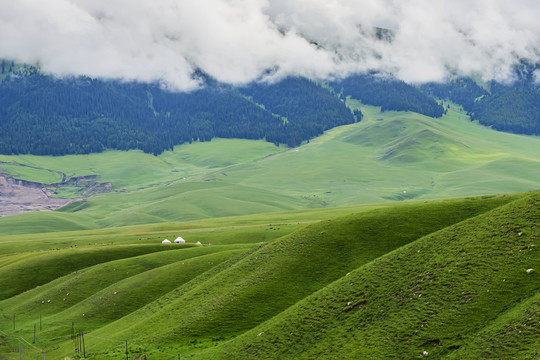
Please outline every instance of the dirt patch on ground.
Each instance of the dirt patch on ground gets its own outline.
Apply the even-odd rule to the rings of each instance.
[[[74,201],[82,200],[87,197],[112,190],[112,183],[99,183],[95,182],[95,177],[84,177],[72,178],[67,181],[56,184],[44,184],[9,178],[0,175],[0,216],[4,216],[18,214],[26,212],[34,211],[53,210],[68,204]],[[57,193],[53,189],[57,189],[63,186],[75,186],[80,187],[84,197],[76,199],[70,199],[52,198],[51,196]]]

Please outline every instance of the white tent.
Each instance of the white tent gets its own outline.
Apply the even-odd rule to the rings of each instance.
[[[171,241],[167,239],[164,239],[162,242],[162,244],[171,244]]]
[[[182,237],[178,237],[175,241],[174,239],[174,243],[186,243],[186,242]]]
[[[199,241],[195,244],[198,245],[202,245]]]

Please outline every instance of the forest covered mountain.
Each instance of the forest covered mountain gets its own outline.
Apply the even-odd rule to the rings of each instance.
[[[532,79],[522,78],[511,84],[504,84],[493,82],[487,84],[489,91],[481,87],[470,78],[459,78],[445,84],[438,84],[434,83],[426,84],[420,87],[425,93],[441,99],[447,99],[461,105],[470,116],[472,120],[478,120],[482,125],[490,126],[496,130],[521,134],[540,135],[540,94],[538,85]]]
[[[22,66],[3,60],[0,90],[0,153],[48,155],[83,154],[99,152],[109,149],[127,150],[140,149],[147,153],[159,154],[180,144],[195,141],[208,141],[214,138],[264,139],[269,142],[295,147],[334,127],[361,121],[362,112],[347,108],[344,99],[350,97],[371,105],[381,106],[382,111],[413,111],[432,117],[441,117],[445,111],[440,100],[450,100],[463,106],[472,119],[498,130],[533,135],[540,135],[540,94],[534,80],[525,76],[512,85],[490,83],[487,90],[468,78],[460,78],[444,84],[430,84],[414,86],[398,80],[373,74],[357,75],[326,84],[299,77],[289,78],[274,84],[256,83],[241,87],[222,84],[205,77],[205,86],[191,92],[171,92],[155,84],[129,83],[80,77],[59,79],[43,74],[30,65]]]
[[[179,144],[195,141],[208,141],[215,137],[226,138],[263,139],[277,144],[282,143],[292,147],[321,134],[325,130],[337,126],[352,123],[361,119],[361,113],[354,114],[332,93],[311,81],[298,78],[267,86],[262,93],[257,85],[239,89],[211,82],[199,90],[187,93],[170,92],[154,84],[109,82],[82,77],[58,80],[34,70],[24,75],[14,74],[7,77],[0,86],[0,153],[7,154],[28,153],[42,155],[58,155],[100,152],[106,149],[140,149],[148,153],[158,154]],[[285,92],[289,101],[281,101]]]
[[[380,106],[382,111],[413,111],[428,116],[438,118],[442,116],[444,112],[444,108],[432,97],[423,93],[413,86],[392,78],[378,77],[372,73],[367,75],[357,75],[332,83],[333,87],[339,90],[345,95],[360,100],[366,104]]]

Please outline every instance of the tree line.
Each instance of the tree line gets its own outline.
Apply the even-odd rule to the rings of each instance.
[[[428,84],[416,87],[398,80],[373,74],[356,75],[325,84],[299,77],[290,77],[276,83],[255,83],[240,87],[225,85],[203,76],[206,85],[192,92],[182,93],[167,91],[157,84],[129,83],[93,79],[85,76],[59,79],[45,75],[35,68],[2,60],[3,72],[0,82],[0,153],[48,155],[84,154],[113,149],[122,150],[139,149],[156,155],[177,145],[197,141],[209,141],[214,138],[264,139],[277,145],[297,146],[334,127],[362,121],[362,112],[346,108],[343,98],[349,96],[370,105],[381,106],[382,111],[412,111],[433,117],[441,117],[446,110],[435,99],[447,99],[462,105],[472,119],[497,130],[540,135],[540,96],[532,75],[535,69],[522,70],[520,80],[510,86],[491,82],[485,89],[469,78],[459,78],[443,84]]]
[[[511,132],[519,134],[540,135],[540,95],[539,90],[535,85],[518,84],[520,85],[508,86],[492,87],[490,95],[484,97],[475,103],[470,112],[471,120],[477,120],[482,124],[493,128],[500,131]]]
[[[471,118],[486,126],[489,126],[496,130],[521,134],[540,135],[540,95],[539,88],[533,75],[535,68],[527,64],[516,68],[514,82],[505,84],[492,81],[486,84],[485,88],[481,87],[470,78],[458,78],[446,83],[433,83],[424,85],[420,88],[427,93],[441,99],[449,100],[461,105]]]
[[[8,75],[0,85],[0,154],[23,154],[50,155],[83,154],[112,149],[124,150],[139,149],[156,155],[176,145],[194,141],[209,141],[215,137],[227,138],[264,139],[273,143],[296,146],[335,126],[352,123],[361,119],[361,113],[354,114],[328,90],[307,79],[291,78],[277,84],[260,87],[256,85],[240,88],[209,82],[204,88],[188,93],[177,93],[168,91],[155,84],[125,83],[99,80],[83,77],[56,79],[36,71],[25,75],[15,74]]]
[[[422,92],[416,87],[394,78],[383,77],[378,74],[362,74],[348,77],[342,80],[331,83],[335,90],[345,96],[350,96],[355,99],[362,101],[362,103],[381,107],[381,111],[411,111],[437,118],[442,116],[445,110],[434,98]]]

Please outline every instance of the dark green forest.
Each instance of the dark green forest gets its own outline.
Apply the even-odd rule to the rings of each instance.
[[[244,94],[273,113],[282,116],[284,121],[283,127],[270,131],[266,137],[267,141],[278,143],[285,143],[290,146],[294,146],[302,141],[306,135],[311,138],[321,135],[324,131],[334,127],[351,123],[351,111],[335,96],[327,89],[320,86],[313,86],[312,81],[304,78],[288,78],[276,84],[256,84],[238,89]],[[361,111],[353,111],[353,121],[359,121],[363,118]],[[287,133],[285,142],[281,133],[283,131]]]
[[[455,103],[462,105],[463,109],[467,111],[472,111],[475,106],[475,101],[480,98],[489,94],[487,90],[484,89],[471,79],[462,77],[445,83],[428,83],[420,86],[420,89],[427,94],[435,97],[441,99],[449,100]]]
[[[429,95],[442,99],[449,100],[461,105],[471,118],[486,126],[489,126],[496,130],[521,134],[540,135],[540,94],[538,86],[532,76],[532,70],[525,71],[520,67],[516,71],[516,79],[513,83],[507,84],[491,82],[486,85],[489,91],[481,87],[472,80],[467,78],[459,78],[444,84],[434,83],[423,85],[419,88]]]
[[[361,100],[365,104],[380,106],[382,111],[411,111],[432,117],[439,118],[444,114],[444,108],[433,98],[425,94],[415,87],[397,79],[377,76],[376,74],[367,74],[363,75],[355,75],[339,81],[331,83],[336,90],[346,96],[350,96],[355,99]]]
[[[307,79],[291,78],[277,84],[265,86],[263,91],[256,85],[238,89],[210,82],[204,88],[188,93],[173,93],[151,84],[111,82],[82,77],[58,80],[35,71],[25,75],[13,74],[7,77],[0,86],[0,153],[7,154],[63,155],[98,152],[108,149],[140,149],[148,153],[158,154],[179,144],[195,141],[209,141],[215,137],[228,138],[263,139],[276,144],[286,144],[292,148],[335,126],[352,123],[361,119],[361,114],[352,112],[328,90]]]
[[[476,102],[470,112],[471,120],[478,120],[482,125],[490,126],[496,130],[521,134],[540,135],[540,94],[537,86],[523,84],[512,86],[492,86],[490,96],[486,96]]]
[[[0,91],[0,153],[48,155],[84,154],[113,149],[123,150],[138,149],[157,155],[180,144],[196,141],[209,141],[215,137],[224,138],[263,139],[269,142],[295,147],[334,127],[361,121],[361,112],[348,109],[343,100],[349,96],[370,105],[381,106],[382,111],[412,111],[432,117],[441,117],[445,111],[439,100],[450,100],[463,106],[472,119],[497,130],[536,135],[540,135],[540,96],[531,69],[517,73],[518,82],[508,85],[490,83],[487,91],[469,78],[460,78],[441,84],[410,85],[398,80],[371,74],[356,75],[324,85],[318,82],[298,77],[287,78],[277,83],[255,83],[240,87],[234,87],[216,82],[202,74],[205,84],[199,89],[188,93],[171,92],[155,84],[98,80],[87,77],[56,78],[42,73],[32,66],[2,60]]]

